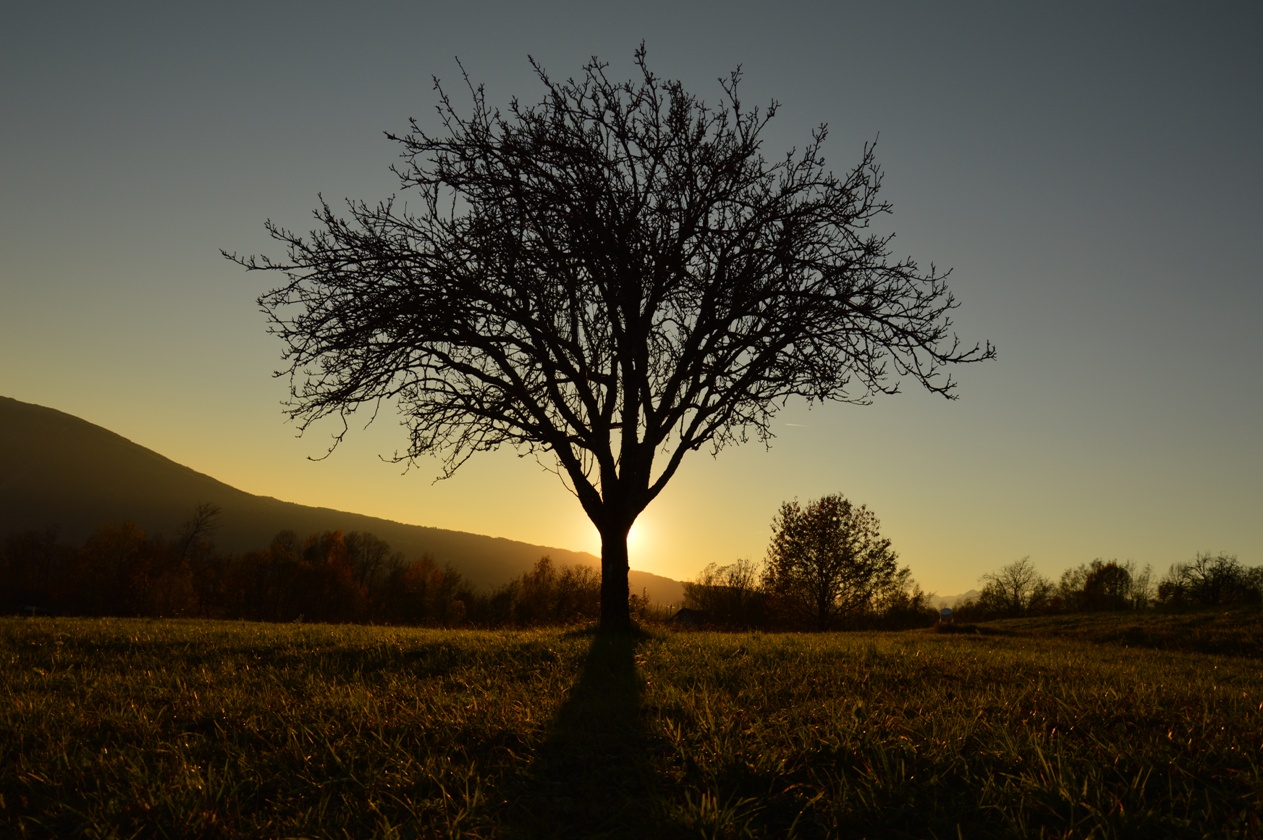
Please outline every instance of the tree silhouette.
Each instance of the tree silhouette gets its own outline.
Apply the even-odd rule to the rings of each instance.
[[[643,44],[635,56],[639,79],[615,83],[595,58],[578,78],[558,83],[531,59],[545,92],[539,104],[494,109],[465,75],[473,112],[463,117],[436,79],[441,133],[431,134],[413,119],[410,134],[387,136],[401,145],[403,163],[392,168],[411,200],[348,201],[345,219],[321,199],[315,230],[304,236],[268,221],[267,230],[286,250],[285,258],[226,256],[248,269],[282,271],[287,282],[258,299],[285,347],[291,414],[302,430],[330,415],[341,419],[340,442],[354,410],[397,409],[410,436],[399,462],[438,454],[447,478],[474,453],[509,445],[559,473],[596,527],[602,539],[602,629],[629,627],[626,536],[635,519],[672,479],[687,452],[772,437],[771,420],[790,397],[865,404],[877,393],[894,393],[905,374],[937,394],[953,396],[946,365],[991,358],[992,345],[961,346],[952,332],[946,274],[890,257],[890,236],[870,232],[870,225],[890,207],[877,199],[882,176],[870,144],[845,178],[827,171],[821,152],[827,129],[821,125],[804,148],[769,163],[761,153],[761,135],[777,108],[745,110],[738,99],[739,70],[721,82],[723,99],[712,106],[647,69]]]
[[[1023,615],[1044,604],[1052,593],[1052,585],[1035,567],[1028,556],[981,576],[984,586],[979,601],[987,611],[998,615],[1017,616]]]
[[[1082,594],[1082,609],[1086,611],[1114,611],[1128,608],[1132,586],[1132,580],[1130,572],[1126,567],[1113,560],[1104,563],[1099,558],[1092,561],[1085,576]]]
[[[783,503],[773,523],[773,537],[769,547],[764,576],[764,585],[784,619],[812,629],[825,630],[836,628],[841,620],[866,612],[878,595],[895,582],[898,569],[890,540],[882,536],[878,519],[866,506],[856,506],[840,494],[832,494],[802,506],[796,501]]]
[[[1191,562],[1173,564],[1158,588],[1159,600],[1168,605],[1202,605],[1257,604],[1263,601],[1263,567],[1250,568],[1241,565],[1236,556],[1223,553],[1214,555],[1209,552],[1199,552]]]

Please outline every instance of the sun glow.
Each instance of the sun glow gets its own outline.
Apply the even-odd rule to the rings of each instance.
[[[655,559],[654,553],[658,548],[659,524],[653,519],[642,514],[632,526],[627,537],[628,558],[632,568],[662,573],[656,568],[651,568]],[[589,552],[599,558],[601,554],[601,539],[596,529],[586,517],[580,519],[576,516],[573,539],[566,546]]]
[[[650,541],[650,528],[645,524],[643,519],[638,519],[630,528],[627,539],[628,555],[633,562],[644,554],[648,549]]]

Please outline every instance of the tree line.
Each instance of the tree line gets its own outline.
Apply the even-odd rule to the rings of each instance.
[[[1132,561],[1104,560],[1099,558],[1064,571],[1056,583],[1039,572],[1027,557],[982,576],[982,592],[955,606],[955,618],[968,621],[1066,613],[1251,605],[1263,605],[1263,567],[1245,567],[1234,554],[1203,552],[1186,562],[1177,562],[1159,579],[1155,579],[1151,566],[1139,567]]]
[[[838,560],[845,573],[831,574],[824,564],[798,569],[799,584],[785,578],[783,550],[774,539],[763,567],[745,558],[728,565],[709,564],[694,581],[685,584],[685,606],[698,612],[695,620],[717,628],[786,630],[901,629],[931,625],[942,618],[932,595],[926,594],[912,578],[909,568],[895,568],[892,563]],[[1096,559],[1066,570],[1056,582],[1039,573],[1027,557],[984,575],[982,592],[955,605],[951,619],[964,622],[1059,614],[1134,610],[1263,605],[1263,567],[1246,567],[1232,554],[1204,552],[1187,562],[1176,563],[1158,580],[1149,565],[1140,569],[1134,562]],[[834,586],[832,598],[825,593]]]
[[[802,505],[796,501],[783,504],[772,523],[773,534],[762,566],[745,558],[728,565],[709,564],[685,589],[685,604],[694,622],[722,628],[759,628],[778,630],[897,629],[932,625],[943,617],[930,596],[914,581],[908,568],[899,567],[889,540],[881,535],[878,520],[871,511],[836,494]],[[1161,579],[1155,579],[1152,568],[1125,561],[1096,559],[1066,570],[1056,582],[1042,575],[1027,557],[981,576],[982,592],[954,606],[952,620],[973,621],[1049,614],[1263,604],[1263,567],[1245,567],[1234,555],[1205,553],[1171,567]]]
[[[220,514],[214,505],[200,505],[173,537],[149,535],[135,523],[103,524],[79,546],[59,539],[56,530],[14,532],[0,544],[0,611],[100,616],[190,617],[278,622],[299,621],[437,626],[516,627],[594,623],[601,616],[601,579],[599,571],[585,566],[560,566],[545,556],[518,578],[494,589],[476,588],[452,567],[426,555],[409,560],[371,532],[322,531],[304,537],[282,530],[263,548],[237,553],[219,551],[212,539]],[[744,558],[727,565],[711,563],[684,590],[687,620],[714,628],[786,630],[902,629],[931,626],[941,613],[898,558],[873,512],[836,494],[802,505],[795,501],[783,504],[773,519],[773,533],[763,565]],[[954,607],[955,620],[970,621],[1064,613],[1263,604],[1263,567],[1246,567],[1234,555],[1205,553],[1173,566],[1159,579],[1133,562],[1097,559],[1066,570],[1055,583],[1024,558],[983,576],[981,592]],[[632,594],[628,609],[639,619],[665,620],[671,611]]]
[[[372,533],[331,530],[300,537],[292,531],[280,531],[267,546],[239,553],[219,551],[213,540],[220,513],[214,505],[201,505],[173,537],[149,535],[135,523],[103,524],[79,546],[59,539],[56,529],[12,533],[0,545],[0,607],[6,611],[96,616],[191,617],[279,622],[306,621],[315,622],[484,627],[562,625],[595,621],[600,615],[600,574],[593,568],[559,565],[545,556],[529,571],[504,585],[490,590],[473,586],[459,572],[427,555],[409,559]],[[639,616],[650,610],[644,597],[632,596],[631,609]]]

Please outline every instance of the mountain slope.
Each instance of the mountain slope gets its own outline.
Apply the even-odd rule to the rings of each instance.
[[[372,532],[412,559],[427,553],[441,563],[449,563],[470,582],[487,588],[501,585],[529,570],[541,556],[550,555],[556,563],[600,566],[592,554],[436,528],[404,524],[368,516],[283,502],[273,498],[251,495],[177,463],[105,429],[59,411],[0,396],[0,536],[23,530],[57,527],[62,538],[79,543],[103,523],[134,521],[151,533],[174,535],[199,503],[211,502],[223,510],[214,540],[223,550],[238,551],[264,547],[280,530],[291,530],[302,536],[331,529]],[[634,570],[629,583],[633,592],[645,591],[654,602],[681,603],[683,587],[678,581]]]

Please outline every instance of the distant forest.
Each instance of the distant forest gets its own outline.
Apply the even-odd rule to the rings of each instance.
[[[135,523],[103,524],[79,546],[59,539],[56,529],[11,533],[0,547],[0,609],[16,612],[95,616],[193,617],[278,622],[296,621],[485,627],[571,624],[595,620],[599,613],[600,575],[589,566],[558,566],[543,556],[529,572],[491,591],[473,587],[449,564],[440,565],[428,555],[408,559],[372,533],[327,531],[301,537],[290,530],[278,533],[267,546],[239,553],[221,552],[212,540],[220,511],[213,505],[201,505],[173,538],[149,535]],[[634,595],[634,606],[642,615],[650,608],[646,600]]]
[[[1166,574],[1156,580],[1150,567],[1138,568],[1134,562],[1097,559],[1066,570],[1056,582],[1039,573],[1027,557],[982,576],[983,590],[943,612],[930,606],[934,597],[923,593],[905,568],[869,594],[857,610],[842,614],[830,629],[898,629],[930,625],[942,620],[960,625],[989,620],[1067,614],[1263,605],[1263,567],[1243,566],[1234,555],[1198,553],[1191,561],[1173,564]],[[759,569],[747,560],[725,566],[709,565],[694,582],[685,583],[685,607],[697,612],[708,626],[735,629],[815,629],[798,617],[802,613],[785,593],[777,590],[769,568]]]
[[[331,530],[303,536],[282,530],[266,546],[243,552],[222,552],[213,541],[220,510],[202,504],[173,537],[149,535],[135,523],[103,524],[80,545],[60,539],[55,529],[14,532],[0,543],[0,611],[12,613],[142,617],[188,617],[278,622],[362,623],[457,627],[523,627],[594,623],[600,615],[600,573],[589,566],[559,565],[545,555],[522,575],[497,588],[474,587],[457,570],[426,555],[409,559],[372,533]],[[950,619],[961,622],[1066,613],[1263,604],[1263,567],[1246,567],[1232,555],[1204,553],[1172,567],[1160,580],[1129,562],[1096,560],[1067,570],[1056,583],[1039,574],[1026,558],[983,576],[982,594],[957,605]],[[725,566],[712,564],[684,588],[686,610],[676,617],[687,625],[725,629],[808,630],[769,577],[748,560]],[[860,607],[840,616],[830,629],[900,629],[931,626],[943,617],[904,568],[867,594]],[[676,612],[633,593],[632,610],[640,621],[665,621]]]
[[[1160,579],[1156,579],[1150,566],[1139,568],[1134,562],[1098,559],[1066,570],[1056,582],[1038,573],[1026,557],[983,576],[983,588],[979,596],[957,605],[956,612],[962,619],[976,620],[1051,614],[1173,608],[1263,605],[1263,567],[1248,567],[1231,554],[1202,552],[1189,561],[1174,563]]]

